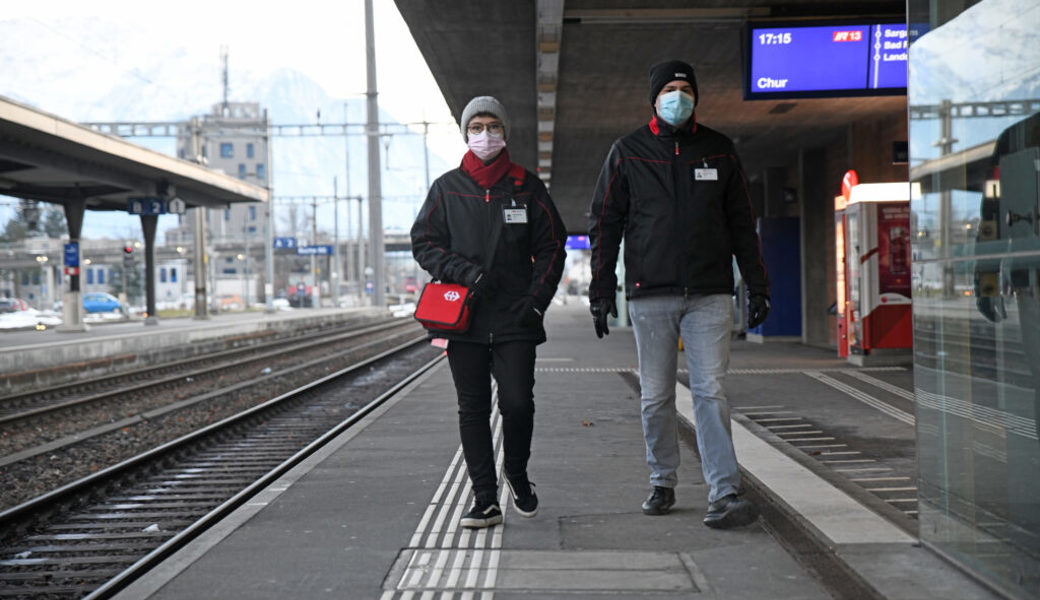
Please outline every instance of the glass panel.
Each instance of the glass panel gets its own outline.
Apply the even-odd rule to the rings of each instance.
[[[924,543],[956,559],[1011,595],[1040,595],[1040,444],[1037,423],[1040,407],[1040,81],[1040,53],[1025,50],[1038,47],[1040,5],[1034,0],[909,0],[909,21],[927,23],[926,31],[911,44],[909,90],[911,179],[922,187],[920,197],[912,201],[915,368],[919,478],[920,535]]]

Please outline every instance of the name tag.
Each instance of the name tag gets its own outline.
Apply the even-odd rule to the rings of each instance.
[[[506,224],[524,224],[528,222],[526,209],[520,208],[516,209],[506,208],[504,211],[504,220]]]
[[[695,175],[695,180],[700,181],[716,181],[718,178],[717,169],[713,168],[696,168],[694,173]]]

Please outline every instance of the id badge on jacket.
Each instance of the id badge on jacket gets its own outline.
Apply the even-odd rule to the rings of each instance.
[[[512,207],[507,207],[503,209],[504,219],[504,223],[508,225],[511,224],[526,224],[528,221],[526,207],[522,206],[514,206]]]

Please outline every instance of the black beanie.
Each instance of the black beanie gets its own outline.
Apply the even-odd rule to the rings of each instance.
[[[656,103],[656,99],[662,88],[669,83],[676,80],[681,80],[689,82],[693,88],[694,98],[694,106],[698,104],[699,96],[693,67],[683,61],[672,60],[656,64],[651,67],[649,72],[650,78],[650,90],[649,99],[652,106]]]

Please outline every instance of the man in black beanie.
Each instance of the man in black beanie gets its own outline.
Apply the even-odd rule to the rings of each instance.
[[[769,284],[761,254],[746,181],[731,139],[698,123],[694,112],[699,96],[693,68],[685,62],[673,59],[651,67],[649,98],[652,112],[649,124],[615,141],[603,165],[590,208],[591,269],[590,304],[597,336],[608,335],[607,314],[617,317],[615,267],[622,238],[625,242],[625,293],[637,345],[641,390],[641,413],[652,492],[641,507],[646,515],[663,515],[674,505],[679,455],[675,389],[679,337],[684,346],[703,474],[710,489],[705,524],[719,529],[746,525],[757,519],[758,509],[751,501],[740,496],[740,477],[730,432],[729,408],[722,381],[728,365],[734,282],[732,262],[734,255],[748,289],[748,328],[755,327],[766,318],[769,308]]]

